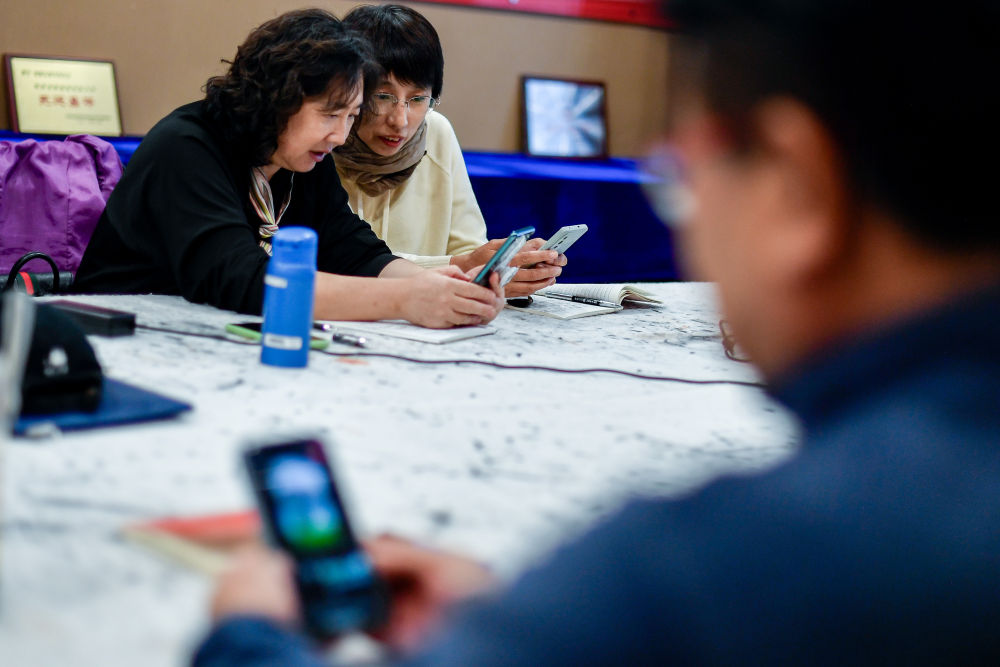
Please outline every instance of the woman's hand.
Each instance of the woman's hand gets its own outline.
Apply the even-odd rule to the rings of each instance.
[[[540,238],[536,238],[528,241],[510,262],[511,266],[521,267],[505,290],[508,297],[529,295],[542,288],[553,284],[567,262],[566,257],[553,251],[543,251],[539,250],[546,240]],[[497,251],[506,239],[496,239],[488,242],[470,253],[453,257],[452,261],[454,265],[467,271],[473,267],[484,265]]]
[[[375,633],[376,637],[403,651],[413,650],[438,627],[444,614],[451,605],[468,597],[483,593],[495,587],[497,581],[484,566],[467,558],[424,548],[404,539],[388,535],[366,541],[364,546],[381,578],[387,585],[391,594],[390,616],[386,624]]]
[[[412,323],[431,328],[446,328],[457,326],[485,324],[493,320],[504,306],[504,292],[498,285],[497,275],[491,276],[491,289],[474,284],[471,280],[475,273],[465,274],[456,265],[427,270],[405,279],[408,284],[401,307],[403,317]]]
[[[554,284],[567,262],[566,256],[551,250],[542,251],[538,249],[545,243],[544,239],[536,238],[528,241],[510,262],[511,266],[521,267],[506,287],[506,294],[510,297],[529,295],[540,289]]]
[[[469,272],[473,267],[485,265],[488,260],[493,256],[504,242],[505,239],[490,240],[485,244],[468,253],[452,256],[450,264],[459,268],[464,272]]]

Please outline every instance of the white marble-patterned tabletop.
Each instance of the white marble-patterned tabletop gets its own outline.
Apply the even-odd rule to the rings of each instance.
[[[665,301],[662,307],[629,307],[618,313],[563,321],[506,310],[494,321],[495,334],[438,346],[372,335],[364,352],[407,357],[362,356],[344,345],[313,353],[305,370],[262,366],[256,346],[172,332],[224,335],[224,324],[248,318],[166,296],[92,296],[73,299],[136,313],[140,327],[132,337],[89,338],[107,375],[191,403],[195,409],[173,420],[11,441],[3,451],[2,559],[0,563],[0,660],[4,665],[181,666],[207,626],[208,579],[122,539],[123,525],[157,517],[213,513],[250,508],[252,499],[242,477],[237,454],[245,439],[291,432],[318,431],[328,443],[361,533],[393,532],[477,557],[511,578],[634,495],[668,496],[688,492],[716,475],[749,473],[780,463],[795,451],[795,424],[758,388],[737,384],[697,385],[601,372],[565,373],[539,369],[513,369],[474,363],[417,363],[460,360],[572,370],[606,368],[662,378],[757,382],[753,368],[728,360],[723,353],[710,285],[678,283],[647,286]]]

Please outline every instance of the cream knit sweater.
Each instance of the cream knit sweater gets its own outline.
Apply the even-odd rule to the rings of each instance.
[[[431,110],[427,116],[426,154],[408,179],[398,186],[377,196],[366,195],[342,171],[338,170],[352,209],[357,215],[368,222],[377,236],[384,240],[394,254],[426,267],[448,265],[452,256],[469,252],[487,242],[485,222],[473,192],[457,137],[449,121],[438,112]]]

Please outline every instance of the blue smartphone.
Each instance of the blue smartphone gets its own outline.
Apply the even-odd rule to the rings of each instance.
[[[318,638],[332,638],[352,631],[373,629],[384,623],[388,613],[388,594],[352,529],[321,442],[315,438],[303,437],[247,447],[244,452],[244,460],[259,506],[263,527],[273,544],[290,554],[295,563],[295,577],[306,630]]]
[[[513,231],[497,251],[484,266],[473,282],[484,287],[489,287],[490,275],[495,271],[501,272],[501,286],[505,285],[513,276],[517,269],[508,266],[510,261],[536,230],[530,226]]]

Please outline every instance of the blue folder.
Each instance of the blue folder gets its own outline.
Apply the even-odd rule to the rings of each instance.
[[[15,424],[14,431],[15,435],[25,435],[33,429],[46,427],[51,424],[63,431],[76,430],[133,423],[168,418],[192,409],[191,405],[132,385],[104,377],[102,398],[96,412],[66,412],[55,414],[21,416]]]

